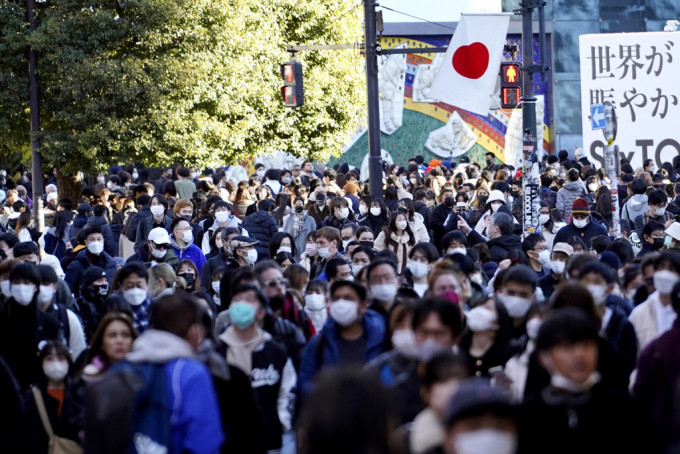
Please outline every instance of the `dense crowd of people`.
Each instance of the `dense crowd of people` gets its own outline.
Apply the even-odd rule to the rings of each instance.
[[[77,200],[65,198],[54,175],[45,180],[45,229],[32,216],[31,175],[0,168],[0,396],[0,451],[11,453],[321,453],[422,454],[623,452],[680,453],[680,319],[680,156],[658,168],[652,159],[635,169],[624,159],[616,182],[577,150],[573,160],[565,150],[543,157],[540,178],[540,233],[523,234],[522,172],[486,153],[486,162],[410,159],[406,166],[385,164],[382,196],[373,198],[359,171],[345,163],[329,169],[309,161],[279,170],[257,162],[251,175],[241,165],[216,169],[117,167],[89,179]],[[615,184],[620,196],[621,238],[613,237],[611,191]]]

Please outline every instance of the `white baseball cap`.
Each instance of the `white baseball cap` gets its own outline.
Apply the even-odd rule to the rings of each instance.
[[[153,242],[157,244],[171,244],[168,232],[164,228],[156,227],[150,231],[148,236],[148,240]]]

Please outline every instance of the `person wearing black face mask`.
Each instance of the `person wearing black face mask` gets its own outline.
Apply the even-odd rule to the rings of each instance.
[[[454,212],[455,204],[456,204],[454,194],[451,189],[444,189],[441,194],[443,203],[439,204],[434,208],[430,217],[429,227],[431,231],[432,244],[439,245],[441,244],[441,240],[445,233],[456,228],[457,223],[457,219]]]
[[[104,302],[109,292],[110,288],[107,275],[103,269],[94,265],[86,270],[80,282],[80,295],[75,304],[74,310],[82,321],[86,339],[90,339],[96,330],[100,318],[104,311]]]
[[[293,214],[287,217],[283,226],[283,232],[290,234],[294,238],[295,244],[295,260],[299,263],[301,253],[305,251],[306,247],[306,238],[311,232],[316,230],[317,226],[315,219],[306,212],[304,208],[304,201],[301,197],[296,197],[293,202]]]
[[[647,254],[659,251],[664,245],[665,236],[666,236],[663,224],[654,221],[650,221],[642,228],[642,248],[636,257],[641,257]]]
[[[487,166],[486,166],[484,170],[488,170],[491,172],[495,172],[498,168],[498,167],[495,163],[495,156],[492,152],[487,152],[485,156]]]

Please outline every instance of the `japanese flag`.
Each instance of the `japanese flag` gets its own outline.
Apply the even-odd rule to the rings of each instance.
[[[433,81],[427,96],[448,104],[482,115],[488,114],[490,104],[489,99],[494,90],[499,70],[510,19],[510,14],[478,14],[476,15],[462,15],[451,41],[440,69]]]

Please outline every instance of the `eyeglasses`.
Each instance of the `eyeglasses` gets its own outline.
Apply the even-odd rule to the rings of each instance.
[[[272,288],[277,286],[284,287],[288,285],[288,279],[284,278],[280,278],[282,279],[274,279],[264,282],[265,287],[269,287]]]

